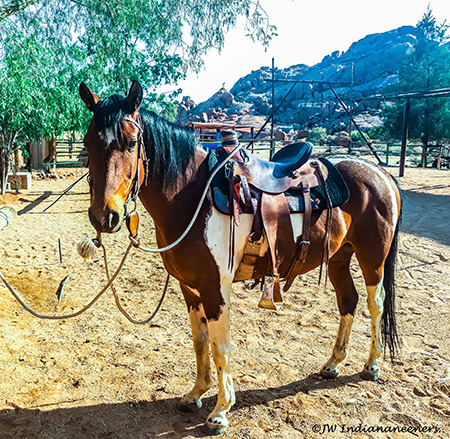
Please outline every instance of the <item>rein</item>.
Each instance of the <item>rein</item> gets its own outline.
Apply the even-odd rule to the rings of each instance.
[[[138,231],[139,219],[136,209],[136,198],[140,192],[139,177],[139,161],[143,158],[145,172],[144,181],[146,181],[148,172],[148,167],[146,163],[144,142],[142,137],[143,129],[136,120],[126,117],[123,119],[137,126],[139,133],[138,144],[137,170],[132,189],[128,198],[125,204],[126,207],[130,202],[134,202],[134,206],[133,210],[129,212],[125,208],[125,218],[128,229],[130,233],[129,237],[134,247],[146,252],[155,253],[162,253],[172,249],[180,243],[186,236],[192,228],[197,219],[204,201],[208,193],[209,188],[214,178],[221,169],[234,158],[235,153],[244,148],[244,144],[240,144],[233,149],[229,154],[210,175],[206,183],[196,209],[190,222],[182,234],[171,244],[161,248],[148,248],[140,244],[140,236]]]
[[[125,204],[125,218],[128,229],[130,233],[129,238],[131,242],[127,248],[118,267],[111,277],[106,253],[106,249],[102,243],[99,235],[97,241],[97,247],[101,247],[103,251],[103,255],[108,282],[102,289],[89,303],[79,310],[73,313],[64,315],[46,315],[38,313],[29,307],[8,282],[0,269],[0,278],[16,300],[24,309],[35,317],[42,319],[59,320],[71,318],[79,316],[93,306],[106,291],[111,288],[119,311],[131,322],[135,324],[145,324],[151,321],[156,315],[162,305],[164,299],[168,288],[170,278],[170,274],[167,275],[164,290],[157,306],[151,316],[144,320],[135,320],[127,313],[120,303],[118,295],[113,283],[120,272],[129,254],[132,247],[140,249],[147,252],[156,253],[161,253],[170,250],[180,243],[187,235],[195,223],[207,194],[212,181],[216,174],[233,158],[234,154],[244,147],[244,144],[237,145],[226,158],[211,174],[207,181],[195,212],[190,222],[180,237],[171,244],[165,247],[152,249],[140,245],[138,228],[139,224],[139,219],[136,209],[136,199],[140,191],[140,183],[139,161],[143,159],[145,172],[144,181],[147,179],[148,169],[144,145],[142,137],[142,127],[134,119],[128,118],[124,119],[134,124],[139,129],[138,146],[137,169],[131,192]],[[130,212],[127,207],[131,202],[135,204]]]

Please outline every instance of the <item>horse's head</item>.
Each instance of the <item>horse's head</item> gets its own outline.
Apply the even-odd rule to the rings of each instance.
[[[80,84],[79,93],[87,108],[93,112],[93,117],[83,142],[87,148],[89,159],[90,191],[91,201],[89,211],[90,222],[98,232],[114,233],[120,229],[124,216],[126,203],[130,198],[134,198],[138,189],[144,178],[142,157],[144,153],[139,111],[143,95],[142,89],[138,81],[134,81],[126,98],[116,95],[102,100],[91,91],[84,83]]]

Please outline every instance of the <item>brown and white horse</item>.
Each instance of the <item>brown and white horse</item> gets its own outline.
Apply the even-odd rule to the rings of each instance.
[[[89,156],[91,202],[88,215],[92,224],[99,233],[115,233],[122,225],[126,203],[133,191],[140,187],[139,197],[155,223],[158,246],[168,246],[180,236],[192,218],[209,176],[205,150],[198,144],[194,132],[171,123],[153,113],[141,108],[142,87],[134,81],[126,98],[117,95],[101,100],[82,83],[79,94],[89,110],[93,111],[93,118],[84,140]],[[394,271],[401,202],[399,190],[393,178],[378,166],[355,157],[329,158],[342,174],[350,189],[350,200],[332,211],[330,247],[329,277],[335,289],[341,317],[336,342],[331,355],[320,372],[323,377],[332,378],[338,374],[338,365],[345,359],[358,296],[350,271],[350,258],[355,254],[365,279],[372,325],[372,337],[368,359],[361,373],[362,378],[374,380],[379,376],[378,360],[383,351],[383,340],[393,356],[397,342],[394,308]],[[235,401],[230,365],[231,344],[230,333],[230,296],[235,270],[239,265],[252,225],[253,215],[242,215],[235,237],[234,269],[229,263],[230,218],[218,212],[207,196],[191,231],[175,248],[161,255],[167,271],[179,281],[188,308],[197,363],[196,381],[192,389],[179,403],[183,410],[200,409],[202,396],[212,385],[209,351],[210,346],[218,375],[219,388],[217,404],[206,420],[206,426],[214,433],[223,432],[228,425],[227,413]],[[312,218],[311,245],[302,273],[310,271],[321,264],[326,213],[315,213]],[[302,234],[302,214],[291,215],[296,238]],[[139,151],[140,145],[144,147],[149,166],[145,169]]]

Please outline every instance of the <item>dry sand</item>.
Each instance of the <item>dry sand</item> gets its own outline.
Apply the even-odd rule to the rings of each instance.
[[[392,364],[387,359],[381,362],[382,372],[378,382],[364,382],[358,376],[368,354],[370,339],[370,322],[362,278],[355,264],[354,272],[360,297],[348,356],[336,380],[322,380],[317,373],[330,354],[336,334],[339,318],[333,290],[317,285],[318,273],[314,271],[296,281],[279,313],[258,309],[258,292],[247,290],[240,284],[235,286],[232,301],[233,372],[237,401],[229,415],[230,425],[226,438],[385,438],[450,437],[450,171],[408,169],[401,181],[405,201],[399,258],[397,316],[403,345],[399,358]],[[177,401],[193,386],[195,363],[186,308],[176,282],[172,279],[166,301],[152,325],[133,326],[118,311],[109,292],[90,310],[76,319],[60,321],[43,321],[32,317],[17,304],[4,287],[0,284],[0,439],[7,439],[110,439],[136,439],[205,437],[200,427],[215,404],[217,385],[204,397],[204,406],[198,413],[188,414],[177,411]],[[71,312],[86,303],[106,283],[101,260],[86,263],[77,255],[76,245],[83,236],[95,236],[87,218],[89,199],[86,182],[82,182],[47,213],[41,213],[76,177],[69,176],[58,180],[33,180],[33,189],[18,195],[8,194],[0,199],[0,203],[15,207],[20,214],[15,222],[1,231],[0,268],[11,283],[35,309],[45,313]],[[134,316],[147,317],[156,304],[162,291],[165,274],[160,257],[134,251],[116,283],[124,305]],[[126,231],[105,238],[112,267],[117,265],[128,243]],[[432,433],[371,433],[374,427],[388,428],[433,427]],[[143,215],[144,244],[153,244],[152,227],[148,215]],[[73,275],[66,287],[62,301],[58,303],[55,293],[61,280],[69,273]],[[326,424],[337,429],[334,433],[313,431]],[[62,264],[59,259],[57,239],[61,240]],[[355,431],[341,432],[351,426]]]

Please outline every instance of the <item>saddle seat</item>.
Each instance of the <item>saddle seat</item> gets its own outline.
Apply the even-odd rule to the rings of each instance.
[[[236,167],[233,174],[244,176],[250,185],[263,192],[270,194],[280,194],[293,187],[298,187],[300,182],[308,182],[310,187],[317,187],[320,183],[317,179],[317,173],[312,167],[308,165],[313,148],[312,144],[308,142],[299,142],[286,146],[277,152],[270,161],[261,158],[253,154],[247,153],[247,160],[236,160]],[[323,166],[323,172],[327,174],[327,170]]]

